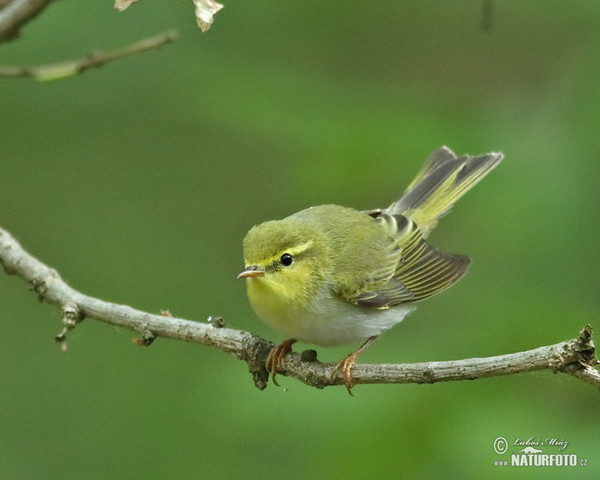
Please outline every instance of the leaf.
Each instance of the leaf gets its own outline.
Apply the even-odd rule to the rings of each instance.
[[[137,2],[139,0],[115,0],[114,7],[116,9],[120,11],[124,11],[126,9],[133,3]]]
[[[212,0],[194,0],[194,4],[196,5],[196,16],[198,25],[203,32],[208,31],[213,21],[213,17],[217,12],[223,8],[223,5],[216,2]]]

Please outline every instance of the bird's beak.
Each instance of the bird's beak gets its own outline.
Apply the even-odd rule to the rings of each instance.
[[[265,273],[265,271],[259,267],[255,265],[251,265],[246,267],[245,268],[242,272],[241,271],[237,277],[238,278],[254,278],[263,276]]]

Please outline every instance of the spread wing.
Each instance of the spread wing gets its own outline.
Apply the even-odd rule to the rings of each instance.
[[[431,155],[401,198],[386,209],[378,209],[365,212],[382,225],[393,244],[390,254],[382,253],[386,262],[386,276],[378,272],[355,287],[355,291],[347,293],[344,298],[356,304],[377,309],[385,309],[399,304],[421,300],[441,292],[455,283],[467,272],[470,261],[468,257],[443,253],[424,240],[437,223],[438,218],[447,212],[453,204],[502,161],[503,155],[497,152],[472,157],[467,155],[458,157],[448,148],[442,147]],[[390,261],[394,262],[389,269]]]
[[[400,214],[389,214],[378,211],[373,211],[369,213],[389,235],[394,246],[390,251],[390,255],[397,255],[395,269],[391,271],[387,278],[374,278],[372,282],[367,282],[362,290],[346,296],[348,300],[355,304],[376,309],[386,309],[402,303],[415,302],[429,297],[441,292],[455,283],[467,272],[470,260],[467,256],[447,254],[427,243],[415,222]]]

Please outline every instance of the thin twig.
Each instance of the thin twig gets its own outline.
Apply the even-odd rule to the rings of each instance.
[[[36,16],[50,4],[54,0],[3,0],[0,3],[0,42],[13,40],[18,36],[22,27]]]
[[[146,39],[112,51],[104,52],[96,52],[79,59],[53,64],[34,66],[0,66],[0,77],[31,77],[36,79],[45,81],[66,78],[76,75],[94,67],[99,67],[109,62],[113,61],[149,50],[156,49],[168,43],[175,41],[179,37],[176,31],[170,31],[160,35]]]
[[[40,299],[60,308],[64,327],[57,337],[62,349],[66,348],[66,334],[86,317],[92,318],[138,332],[143,337],[133,342],[140,345],[150,345],[156,337],[170,338],[212,346],[247,362],[257,387],[263,389],[267,386],[268,374],[263,365],[269,352],[273,347],[273,343],[247,332],[222,327],[222,322],[201,323],[172,317],[168,312],[156,315],[91,297],[76,291],[63,281],[57,272],[26,252],[8,232],[0,228],[0,261],[7,273],[19,275],[29,283]],[[521,352],[498,356],[450,361],[389,365],[355,364],[352,371],[353,381],[357,384],[390,383],[430,383],[498,376],[545,369],[569,374],[600,389],[600,373],[594,368],[597,364],[591,328],[587,326],[582,329],[577,338],[570,340]],[[331,385],[340,385],[344,382],[341,373],[332,374],[335,364],[318,362],[305,352],[301,354],[288,354],[277,372],[296,378],[306,384],[320,388]]]

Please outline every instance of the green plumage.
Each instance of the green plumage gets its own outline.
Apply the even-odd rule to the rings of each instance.
[[[290,337],[325,345],[340,344],[377,335],[402,319],[412,308],[394,309],[396,316],[376,312],[420,301],[443,291],[458,281],[467,271],[470,262],[469,257],[444,253],[428,243],[425,239],[437,223],[438,218],[450,210],[454,203],[501,161],[502,153],[492,153],[475,157],[465,156],[457,157],[444,146],[433,153],[401,197],[388,208],[363,212],[334,205],[324,205],[305,209],[282,220],[266,222],[252,228],[244,240],[244,255],[251,303],[261,318]]]

